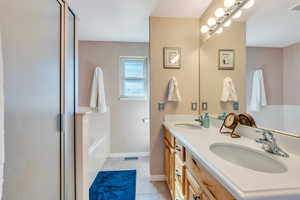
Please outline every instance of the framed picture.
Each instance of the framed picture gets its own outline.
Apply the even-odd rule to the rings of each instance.
[[[219,70],[234,70],[235,60],[235,51],[232,49],[220,49],[219,52]]]
[[[166,47],[165,49],[164,47],[164,68],[176,69],[180,69],[181,67],[181,48],[170,47]]]

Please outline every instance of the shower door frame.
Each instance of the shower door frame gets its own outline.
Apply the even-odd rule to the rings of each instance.
[[[74,16],[75,23],[74,26],[74,63],[75,67],[74,72],[74,83],[75,93],[74,106],[75,114],[77,109],[78,89],[78,56],[78,18],[76,14],[73,10],[69,5],[68,0],[56,0],[60,5],[60,11],[61,15],[60,20],[60,26],[61,30],[60,39],[60,97],[60,120],[59,118],[60,126],[60,179],[60,200],[74,200],[72,199],[67,199],[67,192],[66,188],[67,184],[66,179],[66,174],[67,170],[65,162],[66,161],[65,142],[65,136],[67,132],[66,118],[67,106],[67,94],[66,92],[68,87],[67,82],[66,66],[68,65],[68,61],[67,57],[69,49],[67,48],[68,44],[68,34],[67,30],[69,21],[68,18],[68,12],[70,11]],[[76,161],[75,131],[76,133],[75,124],[75,115],[74,118],[74,141],[72,141],[74,145],[74,161],[73,165],[74,173],[74,190],[74,194],[75,200],[77,200],[76,193]]]

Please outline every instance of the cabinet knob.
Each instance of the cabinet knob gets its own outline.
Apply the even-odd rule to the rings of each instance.
[[[176,173],[175,173],[178,178],[182,177],[181,176],[181,174],[180,174],[178,169],[176,169]]]
[[[202,199],[200,195],[193,194],[193,199],[196,200],[201,200]]]
[[[176,145],[175,149],[178,153],[179,151],[180,153],[181,149],[180,147]]]

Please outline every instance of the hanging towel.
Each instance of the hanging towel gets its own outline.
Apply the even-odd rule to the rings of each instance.
[[[0,33],[0,157],[1,155],[0,162],[0,169],[4,170],[4,91],[3,82],[4,84],[3,77],[3,60],[2,49],[1,32]],[[3,171],[0,171],[0,199],[2,198],[2,194],[3,176]]]
[[[180,102],[181,100],[180,92],[179,91],[177,79],[175,77],[171,77],[173,78],[169,81],[168,86],[168,101],[173,102]]]
[[[267,102],[264,84],[263,73],[263,71],[262,70],[258,70],[253,73],[253,75],[252,88],[250,101],[249,104],[249,110],[252,111],[259,111],[261,110],[263,106],[267,106]]]
[[[222,102],[237,102],[238,100],[237,94],[233,81],[230,77],[226,77],[223,82],[223,89],[221,99]]]
[[[107,112],[108,108],[107,107],[105,94],[104,83],[103,71],[102,70],[100,67],[96,67],[94,74],[92,85],[91,95],[90,102],[90,107],[94,109],[97,109],[98,112],[103,113]]]

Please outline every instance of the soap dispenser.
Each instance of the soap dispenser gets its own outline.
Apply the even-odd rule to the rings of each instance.
[[[203,120],[203,127],[205,128],[209,128],[210,124],[210,120],[209,115],[208,113],[205,113]]]

